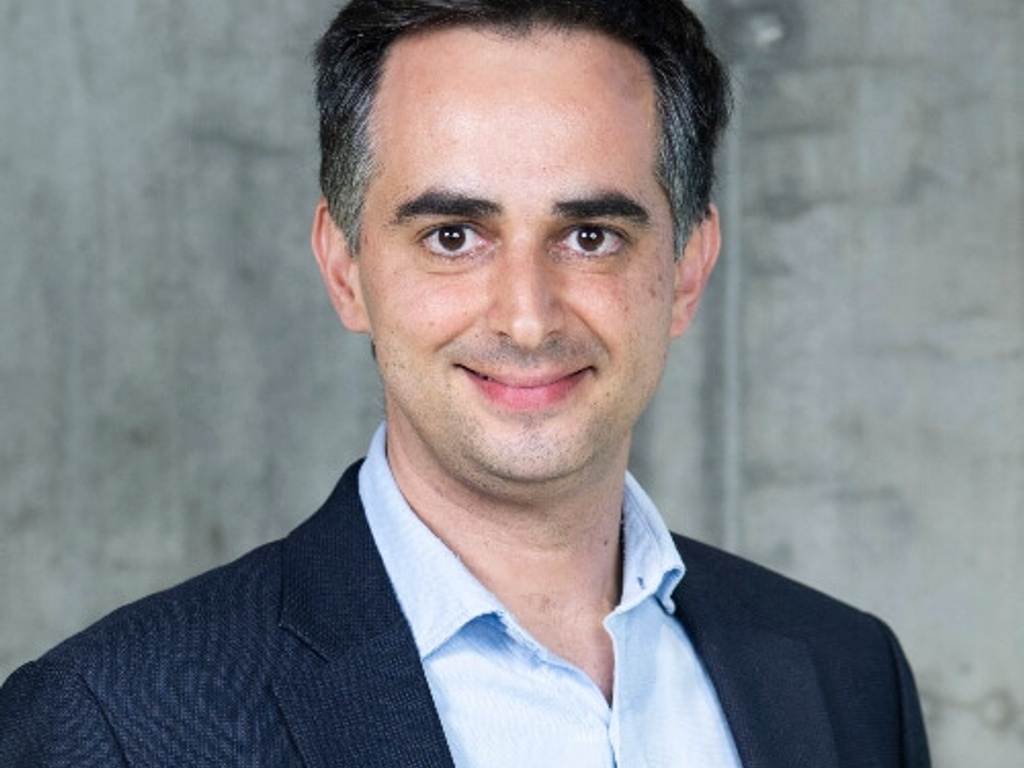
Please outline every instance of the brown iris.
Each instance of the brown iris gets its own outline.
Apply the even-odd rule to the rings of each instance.
[[[457,226],[451,226],[442,228],[437,231],[437,243],[444,249],[448,251],[454,252],[459,250],[465,246],[467,238],[465,228]]]
[[[576,238],[581,249],[585,251],[592,252],[599,250],[604,243],[606,238],[605,232],[601,228],[595,227],[582,227],[577,231]]]

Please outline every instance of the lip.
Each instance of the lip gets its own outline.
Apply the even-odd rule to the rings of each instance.
[[[592,369],[584,368],[565,373],[523,372],[502,373],[498,374],[480,372],[467,367],[460,366],[469,379],[487,400],[503,409],[519,412],[535,412],[551,408],[566,400],[579,385]]]

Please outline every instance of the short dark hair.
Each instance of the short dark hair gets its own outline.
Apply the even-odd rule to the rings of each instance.
[[[702,23],[681,0],[352,0],[342,8],[315,48],[316,92],[319,111],[321,161],[320,182],[331,216],[345,233],[352,253],[358,252],[361,215],[366,192],[374,167],[368,123],[387,50],[399,37],[421,31],[467,26],[526,32],[537,26],[563,30],[581,29],[603,33],[638,50],[648,61],[655,87],[662,132],[655,172],[671,204],[677,254],[681,252],[692,226],[707,216],[714,177],[714,151],[729,116],[730,90],[724,66],[711,49]]]

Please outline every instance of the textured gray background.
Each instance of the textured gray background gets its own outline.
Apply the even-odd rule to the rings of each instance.
[[[739,108],[723,159],[720,196],[728,247],[693,334],[676,348],[662,392],[639,430],[634,463],[673,526],[761,561],[879,614],[896,628],[919,675],[937,768],[1024,766],[1024,344],[1024,8],[1022,0],[780,0],[752,3],[705,0],[701,5],[735,65]],[[380,395],[365,341],[342,332],[324,296],[308,246],[308,226],[317,191],[309,47],[335,10],[334,3],[255,0],[0,0],[0,676],[117,605],[186,577],[289,530],[325,497],[342,466],[360,454],[380,414]]]

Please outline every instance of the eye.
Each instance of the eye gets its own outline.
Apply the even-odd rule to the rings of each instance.
[[[575,236],[576,242],[582,250],[589,252],[598,252],[604,244],[606,239],[605,233],[602,229],[595,227],[582,227],[576,231]]]
[[[472,251],[484,241],[471,227],[461,224],[447,224],[435,228],[428,232],[423,240],[425,246],[432,254],[447,258],[463,255]]]
[[[603,226],[595,225],[581,225],[572,229],[566,238],[562,241],[563,247],[572,253],[589,257],[611,256],[617,254],[623,247],[625,243],[624,237],[613,230]]]

